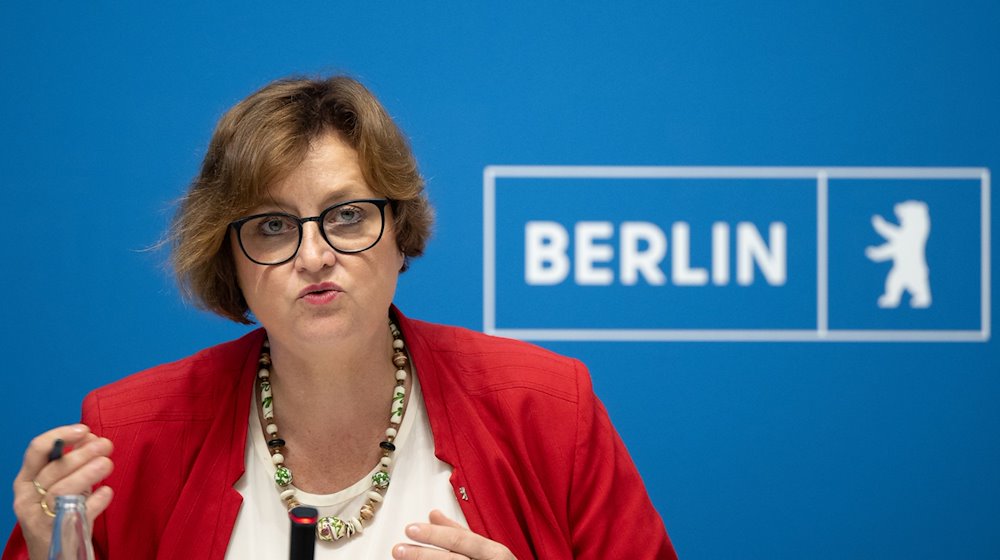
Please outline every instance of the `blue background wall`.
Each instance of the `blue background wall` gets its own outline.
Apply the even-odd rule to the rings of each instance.
[[[482,176],[490,164],[825,166],[969,166],[1000,169],[1000,5],[993,1],[846,2],[674,2],[629,6],[582,3],[437,4],[427,9],[384,3],[362,9],[328,2],[115,5],[110,2],[43,4],[7,2],[0,9],[0,173],[6,229],[3,239],[4,355],[7,450],[0,461],[2,479],[13,480],[26,442],[39,431],[77,419],[80,401],[89,389],[244,332],[242,328],[187,307],[180,301],[160,251],[149,251],[166,227],[174,201],[194,174],[215,121],[227,107],[273,78],[295,73],[349,72],[371,86],[410,136],[438,210],[437,232],[428,252],[402,279],[397,302],[411,316],[478,329],[483,325]],[[1000,556],[1000,378],[997,341],[965,343],[611,342],[551,342],[544,345],[585,360],[681,555],[688,558],[995,558]],[[696,314],[681,301],[672,307],[649,305],[649,316]],[[978,277],[978,262],[948,263]],[[14,515],[3,509],[0,526],[11,527]],[[10,503],[8,484],[2,484],[0,503]]]

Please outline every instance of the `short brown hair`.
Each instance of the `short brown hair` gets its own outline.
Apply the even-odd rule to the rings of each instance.
[[[357,151],[363,176],[373,190],[391,201],[397,244],[405,256],[403,271],[411,258],[423,254],[434,217],[409,143],[374,95],[360,83],[348,77],[338,76],[324,79],[284,79],[272,82],[234,106],[221,118],[213,134],[200,171],[180,204],[170,229],[173,268],[183,293],[199,306],[240,323],[251,323],[247,304],[238,285],[231,247],[227,241],[230,224],[266,199],[268,190],[302,162],[312,142],[327,132],[337,132]]]

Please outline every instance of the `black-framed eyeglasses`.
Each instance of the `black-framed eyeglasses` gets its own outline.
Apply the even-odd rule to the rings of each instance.
[[[240,247],[248,259],[260,265],[280,265],[293,259],[301,246],[304,223],[316,222],[322,237],[336,252],[347,254],[363,252],[375,246],[380,240],[384,231],[386,199],[359,199],[339,203],[325,209],[318,216],[302,218],[288,213],[272,212],[252,215],[231,222],[229,226],[235,230]]]

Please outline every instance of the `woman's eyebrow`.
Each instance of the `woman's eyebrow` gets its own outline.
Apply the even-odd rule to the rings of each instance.
[[[371,196],[359,193],[365,189],[359,184],[349,184],[336,188],[325,195],[317,206],[317,212],[344,201],[367,198],[371,198]],[[269,194],[268,199],[263,201],[253,208],[255,213],[264,213],[273,211],[302,216],[302,214],[295,211],[296,204],[289,199],[277,198]]]
[[[366,195],[360,193],[363,189],[361,185],[349,184],[328,193],[322,200],[321,208],[325,208],[345,201],[366,198],[371,198]]]

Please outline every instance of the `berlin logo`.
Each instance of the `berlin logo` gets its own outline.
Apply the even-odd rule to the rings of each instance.
[[[990,169],[969,167],[793,167],[539,166],[488,166],[484,169],[483,330],[488,333],[529,340],[623,341],[871,342],[982,342],[990,339]]]

